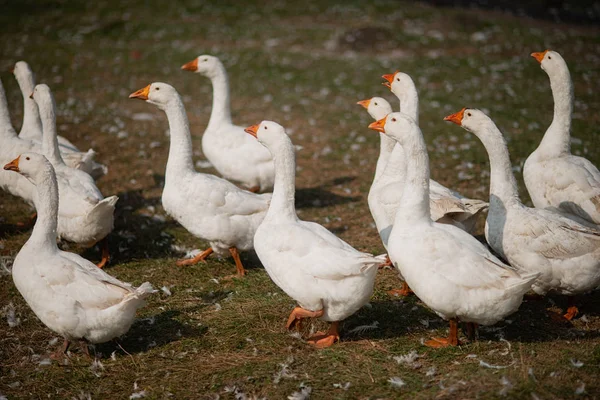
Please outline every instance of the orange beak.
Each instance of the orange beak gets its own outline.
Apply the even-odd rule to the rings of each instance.
[[[137,98],[143,100],[148,100],[148,97],[150,89],[150,85],[147,85],[147,86],[129,95],[129,98]]]
[[[20,156],[18,156],[18,157],[4,166],[4,170],[19,172],[19,162]]]
[[[381,77],[385,79],[386,79],[387,82],[381,83],[385,86],[391,89],[391,85],[393,81],[395,76],[398,71],[394,72],[396,73],[390,74],[386,74]]]
[[[387,118],[387,116],[375,122],[371,123],[368,127],[370,129],[372,129],[380,132],[385,133],[385,129],[384,128]]]
[[[445,121],[450,121],[460,126],[462,125],[462,121],[464,113],[466,109],[467,108],[464,108],[458,112],[451,115],[445,117],[444,120]]]
[[[357,102],[356,104],[360,105],[366,109],[368,109],[371,99],[365,99],[367,100],[362,100]]]
[[[183,65],[180,69],[193,72],[197,71],[198,67],[198,60],[197,58]]]
[[[244,129],[245,132],[251,135],[256,138],[257,138],[257,132],[259,128],[259,124],[255,124],[257,125],[253,125]]]
[[[541,64],[543,60],[545,55],[548,51],[547,49],[546,51],[542,52],[535,52],[531,53],[531,56],[534,58]]]

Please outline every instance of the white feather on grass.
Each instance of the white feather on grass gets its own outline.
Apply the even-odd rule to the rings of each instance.
[[[373,323],[366,325],[361,325],[354,328],[348,331],[349,334],[356,335],[360,335],[368,331],[378,329],[379,322],[378,321],[374,321]]]
[[[585,383],[581,382],[578,386],[575,391],[575,394],[580,395],[584,393],[585,391]]]
[[[273,382],[274,384],[278,384],[282,379],[291,379],[296,377],[296,375],[290,372],[290,365],[293,361],[293,357],[289,356],[286,360],[286,362],[278,364],[281,367],[280,370],[275,373],[273,377]]]
[[[414,350],[413,350],[408,353],[404,355],[398,356],[394,356],[393,359],[395,361],[399,364],[403,364],[414,369],[420,368],[422,364],[415,361],[421,356]]]
[[[304,383],[301,383],[299,389],[301,390],[292,393],[292,394],[288,396],[288,400],[308,400],[313,389],[309,386],[304,385]]]
[[[13,303],[11,302],[3,308],[3,313],[5,314],[9,328],[13,328],[19,325],[21,321],[20,318],[16,317],[16,311]]]
[[[502,385],[502,387],[498,393],[501,396],[506,396],[511,389],[513,388],[513,384],[505,377],[507,376],[502,376],[500,382]]]
[[[388,381],[391,385],[392,387],[396,388],[400,388],[406,385],[406,383],[399,377],[395,376],[389,378]]]

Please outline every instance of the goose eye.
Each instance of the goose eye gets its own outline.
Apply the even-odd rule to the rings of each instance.
[[[268,129],[265,125],[264,129],[267,130]]]
[[[26,160],[30,160],[30,157],[26,157]]]
[[[379,104],[375,102],[374,105],[378,106],[377,105]]]
[[[161,88],[157,87],[154,89],[158,91],[158,90]]]
[[[552,59],[552,58],[549,54],[548,59]]]
[[[470,118],[471,114],[470,111],[469,113],[468,111],[467,116],[469,116]]]
[[[392,118],[392,121],[395,122],[396,122],[396,118]]]

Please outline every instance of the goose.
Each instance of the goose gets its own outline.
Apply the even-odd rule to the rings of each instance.
[[[467,322],[471,333],[478,324],[487,325],[494,324],[517,310],[523,298],[539,274],[535,273],[520,274],[494,256],[485,246],[472,236],[454,225],[435,222],[431,219],[429,196],[429,161],[424,139],[416,121],[406,114],[395,112],[369,125],[370,128],[386,134],[398,141],[403,147],[407,160],[406,182],[400,205],[398,209],[388,243],[389,256],[415,294],[430,308],[443,319],[450,321],[450,332],[448,338],[435,338],[424,343],[431,347],[458,346],[458,321]]]
[[[451,190],[434,180],[430,180],[430,198],[431,216],[434,221],[455,225],[471,234],[475,232],[477,222],[481,214],[487,210],[489,203],[479,200],[466,198],[455,191]],[[393,74],[383,75],[387,82],[383,82],[400,101],[401,111],[411,117],[418,125],[419,115],[419,101],[416,87],[411,77],[405,73],[398,71]],[[403,161],[401,170],[391,169],[388,173],[392,176],[396,176],[403,188],[406,161]],[[396,146],[393,153],[392,158],[404,159],[401,146]],[[400,201],[398,196],[396,204]],[[401,196],[401,192],[396,195]]]
[[[385,255],[375,257],[369,254],[358,251],[319,224],[300,220],[295,209],[295,157],[293,144],[282,126],[272,121],[263,121],[259,124],[246,128],[246,132],[253,136],[272,153],[275,164],[275,178],[273,196],[266,216],[258,228],[254,237],[254,244],[257,255],[273,282],[298,303],[289,316],[286,326],[290,330],[303,318],[316,317],[332,323],[327,333],[319,333],[309,338],[307,342],[318,348],[329,347],[339,340],[339,322],[351,315],[368,302],[372,294],[375,279],[379,265],[385,261]]]
[[[166,113],[169,124],[171,142],[165,176],[165,184],[162,195],[162,203],[165,211],[195,236],[209,242],[210,247],[191,259],[177,261],[179,265],[191,265],[203,261],[214,252],[220,255],[230,253],[235,262],[238,276],[245,276],[245,270],[239,257],[239,251],[251,250],[253,246],[253,238],[256,230],[266,214],[272,194],[256,194],[239,188],[226,180],[209,174],[199,173],[194,170],[192,159],[192,148],[188,121],[180,95],[172,86],[161,82],[155,82],[133,93],[128,97],[140,99],[155,105]]]
[[[18,137],[30,140],[41,146],[42,138],[42,127],[38,109],[34,101],[30,97],[35,85],[34,77],[30,66],[24,61],[18,61],[15,65],[13,72],[18,83],[24,100],[24,112],[23,123]],[[98,179],[106,174],[108,170],[106,166],[95,162],[94,159],[96,153],[91,149],[86,152],[81,152],[67,139],[58,135],[58,142],[62,157],[67,165],[73,168],[80,169],[90,174],[94,179]]]
[[[201,55],[182,66],[183,70],[199,73],[211,80],[213,88],[213,101],[210,119],[202,138],[202,150],[205,156],[209,160],[220,175],[229,180],[241,183],[242,186],[253,192],[266,192],[272,190],[274,181],[274,169],[273,160],[268,150],[244,133],[244,128],[233,124],[230,110],[229,87],[227,74],[224,66],[218,58],[210,55]]]
[[[42,151],[54,168],[59,188],[60,202],[58,208],[58,217],[57,231],[59,239],[81,244],[89,248],[100,241],[102,258],[98,265],[99,269],[103,267],[110,261],[107,235],[111,232],[114,226],[114,215],[115,207],[118,197],[112,196],[105,198],[95,184],[93,178],[84,171],[67,166],[62,158],[57,141],[56,126],[56,115],[54,98],[48,86],[44,84],[37,84],[33,90],[32,97],[37,104],[42,122],[43,136]]]
[[[12,269],[12,275],[15,286],[37,317],[50,329],[64,338],[63,347],[53,354],[53,358],[60,358],[67,350],[71,342],[75,340],[93,343],[102,343],[127,333],[134,320],[136,311],[145,304],[144,299],[154,291],[151,284],[146,282],[136,288],[109,275],[79,255],[58,249],[56,242],[59,201],[57,180],[51,163],[42,155],[35,153],[24,153],[4,166],[4,170],[18,172],[34,185],[36,194],[34,200],[38,216],[30,237],[20,250],[15,258]],[[88,354],[86,345],[83,349]]]
[[[518,197],[517,184],[513,174],[506,142],[501,132],[490,118],[478,109],[464,109],[445,118],[471,132],[481,140],[489,155],[491,171],[490,192],[490,209],[487,216],[485,233],[490,246],[519,271],[540,273],[539,277],[532,288],[536,293],[543,295],[550,291],[569,296],[569,306],[564,318],[570,320],[577,315],[578,309],[574,304],[572,296],[590,291],[600,285],[600,230],[588,227],[552,210],[525,207]]]
[[[536,208],[556,207],[568,213],[576,215],[596,225],[600,225],[600,172],[597,167],[588,160],[582,157],[572,155],[570,147],[570,136],[573,105],[573,85],[566,62],[559,53],[549,50],[530,54],[540,63],[542,69],[548,74],[554,100],[554,114],[552,122],[538,147],[526,160],[523,170],[524,181],[533,203]]]

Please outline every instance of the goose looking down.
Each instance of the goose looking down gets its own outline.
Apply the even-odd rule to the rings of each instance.
[[[535,272],[541,275],[532,287],[535,292],[542,295],[550,291],[571,296],[595,289],[600,283],[600,231],[580,224],[555,211],[524,206],[519,199],[516,181],[513,174],[506,142],[501,132],[490,118],[481,111],[474,109],[464,109],[444,119],[453,122],[476,135],[483,143],[489,155],[491,171],[490,190],[490,207],[486,223],[486,238],[492,248],[503,256],[512,266],[525,273]],[[569,297],[569,308],[564,317],[569,320],[576,316],[578,311]]]
[[[24,101],[24,111],[23,124],[18,137],[30,140],[41,146],[42,138],[42,127],[38,108],[31,96],[35,86],[34,76],[28,64],[24,61],[20,61],[15,64],[13,71],[19,85]],[[91,149],[84,153],[79,151],[75,145],[65,138],[61,136],[57,136],[60,152],[66,164],[71,167],[79,169],[91,175],[95,180],[107,174],[108,170],[106,166],[95,162],[94,159],[96,153]]]
[[[537,273],[520,274],[494,256],[485,246],[470,235],[456,226],[432,221],[429,204],[429,161],[424,139],[416,122],[406,114],[396,112],[368,126],[392,137],[402,145],[408,162],[405,187],[388,244],[389,256],[415,294],[429,307],[443,318],[450,321],[450,334],[448,338],[437,338],[427,341],[426,346],[441,347],[458,344],[457,320],[468,322],[472,332],[475,324],[492,325],[517,310],[522,301],[523,296],[529,289],[538,275]]]
[[[487,210],[489,204],[480,200],[466,198],[455,191],[449,189],[434,180],[430,180],[430,200],[431,216],[434,221],[454,225],[470,233],[474,233],[477,221],[481,213]],[[400,102],[402,112],[412,118],[418,125],[419,117],[419,102],[418,93],[411,77],[407,74],[397,71],[396,73],[382,76],[388,81],[383,84],[388,87]],[[393,179],[401,185],[393,185],[397,197],[396,208],[400,199],[404,185],[406,170],[406,163],[404,154],[401,146],[395,146],[389,164],[392,168],[385,170],[386,179]]]
[[[57,143],[55,105],[54,98],[48,86],[44,84],[38,84],[34,89],[32,96],[36,103],[40,114],[43,130],[43,140],[42,147],[43,153],[54,167],[59,189],[58,222],[57,234],[59,238],[89,247],[101,241],[102,259],[98,265],[100,269],[110,261],[107,235],[113,230],[115,205],[118,200],[118,196],[112,196],[105,198],[95,184],[93,178],[84,171],[67,166],[63,160]]]
[[[238,276],[246,274],[237,251],[252,250],[255,232],[267,212],[271,194],[257,194],[241,189],[229,182],[213,175],[195,172],[193,165],[191,140],[187,116],[180,96],[173,87],[165,83],[155,82],[133,93],[129,97],[143,100],[155,105],[166,113],[170,131],[170,147],[165,176],[165,184],[162,195],[162,203],[165,211],[194,235],[209,242],[210,247],[192,259],[180,260],[177,265],[191,265],[205,260],[213,251],[221,255],[229,252],[235,260]]]
[[[274,179],[274,170],[273,159],[268,150],[244,133],[244,128],[233,124],[230,111],[229,86],[226,70],[220,60],[216,57],[208,55],[202,55],[182,66],[183,70],[199,73],[211,80],[213,88],[213,99],[211,115],[208,125],[202,137],[202,150],[205,156],[224,178],[241,183],[247,189],[254,192],[272,191]]]
[[[269,276],[286,294],[298,302],[299,306],[291,312],[286,325],[288,329],[293,328],[302,318],[319,317],[332,323],[328,333],[318,333],[307,340],[318,348],[332,346],[339,338],[339,322],[351,315],[368,302],[373,290],[374,282],[378,267],[385,260],[385,256],[374,256],[356,250],[351,246],[317,223],[303,221],[298,218],[295,208],[295,157],[293,144],[281,125],[270,121],[264,121],[260,124],[246,128],[246,132],[253,136],[269,150],[273,156],[276,170],[273,197],[266,216],[256,232],[254,239],[255,250]]]
[[[58,203],[59,199],[57,181],[52,165],[44,156],[34,153],[25,153],[4,166],[4,170],[17,172],[30,180],[35,187],[35,204],[38,215],[35,225],[30,237],[18,253],[13,263],[12,274],[14,284],[36,316],[50,329],[64,337],[64,345],[54,354],[54,358],[58,358],[67,351],[71,341],[76,340],[98,343],[106,342],[127,332],[134,321],[136,310],[145,304],[144,299],[153,292],[152,286],[147,282],[136,288],[109,275],[90,262],[76,254],[62,251],[57,247],[56,240]],[[83,348],[87,352],[87,345]]]
[[[572,155],[570,147],[570,136],[573,105],[573,85],[567,64],[559,53],[549,50],[543,52],[530,54],[541,64],[542,69],[548,74],[554,100],[554,114],[552,122],[538,147],[527,159],[524,165],[523,174],[525,183],[533,203],[537,208],[556,207],[600,226],[600,170],[588,160],[582,157]]]

